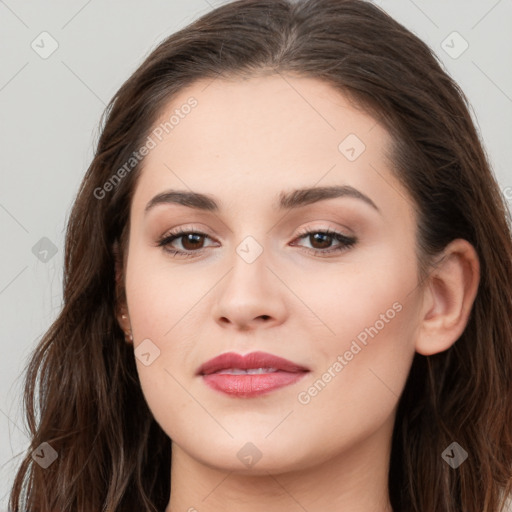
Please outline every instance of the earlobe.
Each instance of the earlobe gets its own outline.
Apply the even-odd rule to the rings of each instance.
[[[449,349],[459,338],[465,329],[477,293],[480,276],[480,267],[477,253],[470,243],[462,239],[457,239],[448,244],[438,262],[426,280],[424,286],[423,309],[421,313],[419,330],[416,342],[416,351],[423,355],[431,355]]]
[[[125,341],[128,343],[133,343],[133,337],[132,333],[130,320],[126,305],[117,305],[116,308],[117,312],[116,317],[119,325],[125,334]]]
[[[133,343],[133,336],[131,330],[128,314],[120,314],[120,320],[118,316],[118,318],[119,324],[120,322],[121,327],[125,333],[125,341],[128,343]]]

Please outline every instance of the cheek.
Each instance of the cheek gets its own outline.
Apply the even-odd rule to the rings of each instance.
[[[311,326],[321,321],[321,328],[315,328],[316,346],[323,354],[332,356],[332,352],[341,353],[349,349],[355,339],[363,346],[367,344],[380,345],[392,343],[394,347],[405,347],[411,343],[410,333],[416,319],[415,312],[417,305],[417,266],[414,254],[400,253],[392,246],[380,246],[378,251],[367,252],[362,256],[358,255],[348,262],[337,265],[326,265],[326,269],[321,272],[307,272],[295,283],[294,290],[303,300],[309,310],[299,317],[303,328],[311,332]]]
[[[312,429],[319,428],[324,420],[334,437],[338,431],[356,435],[366,428],[370,430],[389,416],[396,404],[406,381],[414,353],[414,338],[417,327],[419,298],[416,287],[417,283],[415,259],[390,253],[388,259],[382,251],[380,261],[363,265],[359,268],[351,267],[349,272],[338,271],[325,280],[329,288],[309,279],[308,305],[318,314],[324,327],[322,331],[318,330],[314,340],[315,372],[305,380],[297,397],[297,401],[305,414],[319,412],[308,417]],[[308,331],[308,321],[300,325],[303,330]],[[299,293],[305,294],[307,282]]]
[[[305,379],[298,390],[293,404],[295,428],[304,437],[312,441],[309,450],[315,452],[319,460],[329,458],[332,451],[349,449],[372,437],[385,425],[390,425],[409,372],[414,354],[413,338],[415,330],[416,309],[410,301],[392,302],[396,295],[389,293],[377,301],[359,309],[348,306],[335,325],[339,334],[334,341],[325,340],[321,345],[321,359],[314,373]]]
[[[165,342],[172,338],[173,332],[181,328],[183,322],[188,324],[195,313],[194,306],[198,301],[214,284],[214,280],[205,276],[199,271],[185,269],[169,261],[155,250],[145,251],[136,249],[130,253],[127,266],[126,289],[127,300],[135,340],[153,337],[156,343],[169,345]]]
[[[178,432],[186,431],[186,437],[190,435],[195,425],[202,425],[202,421],[192,422],[186,421],[184,426],[178,418],[197,418],[205,413],[190,396],[196,392],[190,388],[197,365],[204,359],[208,341],[206,337],[211,324],[207,306],[211,291],[223,273],[199,269],[200,265],[183,265],[170,261],[156,251],[135,247],[129,251],[126,274],[126,295],[134,339],[135,356],[145,344],[152,350],[155,345],[158,355],[147,367],[139,357],[135,357],[139,379],[144,396],[153,416],[171,438],[181,438]]]
[[[195,364],[192,357],[194,346],[193,326],[200,320],[195,321],[194,303],[198,301],[197,288],[185,286],[184,280],[175,273],[147,266],[127,275],[126,291],[134,338],[135,359],[140,383],[146,402],[154,417],[170,438],[179,437],[180,428],[184,428],[187,436],[192,435],[196,422],[186,422],[185,428],[175,418],[193,418],[200,414],[195,403],[187,391]],[[136,356],[149,350],[150,354],[153,350],[158,357],[151,357],[151,364],[145,365],[143,357]]]

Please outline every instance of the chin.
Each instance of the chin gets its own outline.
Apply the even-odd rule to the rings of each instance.
[[[187,444],[180,443],[180,447],[186,450],[190,456],[206,466],[213,469],[225,471],[231,471],[242,474],[257,475],[277,474],[300,470],[322,462],[323,458],[306,453],[302,453],[297,450],[297,446],[307,446],[306,441],[276,435],[274,439],[266,439],[262,436],[252,436],[245,431],[242,439],[238,437],[227,439],[227,435],[221,440],[216,439],[198,441],[197,436]],[[199,446],[208,446],[208,450],[201,450]]]

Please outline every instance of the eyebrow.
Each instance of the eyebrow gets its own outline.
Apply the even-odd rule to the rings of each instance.
[[[376,205],[370,198],[358,190],[351,186],[345,185],[337,186],[315,187],[298,189],[287,192],[281,192],[278,203],[273,207],[279,210],[289,210],[301,207],[324,200],[343,197],[350,197],[362,200],[376,210],[380,212],[379,208]],[[166,204],[178,204],[196,209],[213,212],[217,212],[220,210],[219,205],[212,196],[196,192],[173,190],[168,190],[153,197],[147,204],[145,208],[145,215],[157,205]]]

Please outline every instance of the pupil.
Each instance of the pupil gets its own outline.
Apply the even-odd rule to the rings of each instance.
[[[313,235],[313,238],[316,239],[317,243],[319,240],[322,245],[320,248],[324,248],[329,246],[330,242],[330,235],[328,235],[320,233],[317,233]],[[323,245],[322,242],[322,237],[323,239]],[[320,241],[319,239],[320,237]]]
[[[187,234],[189,235],[185,236],[183,244],[186,249],[188,249],[193,248],[191,249],[197,248],[197,243],[202,236],[203,235],[193,234]],[[187,243],[188,244],[191,243],[191,247],[187,247]]]

